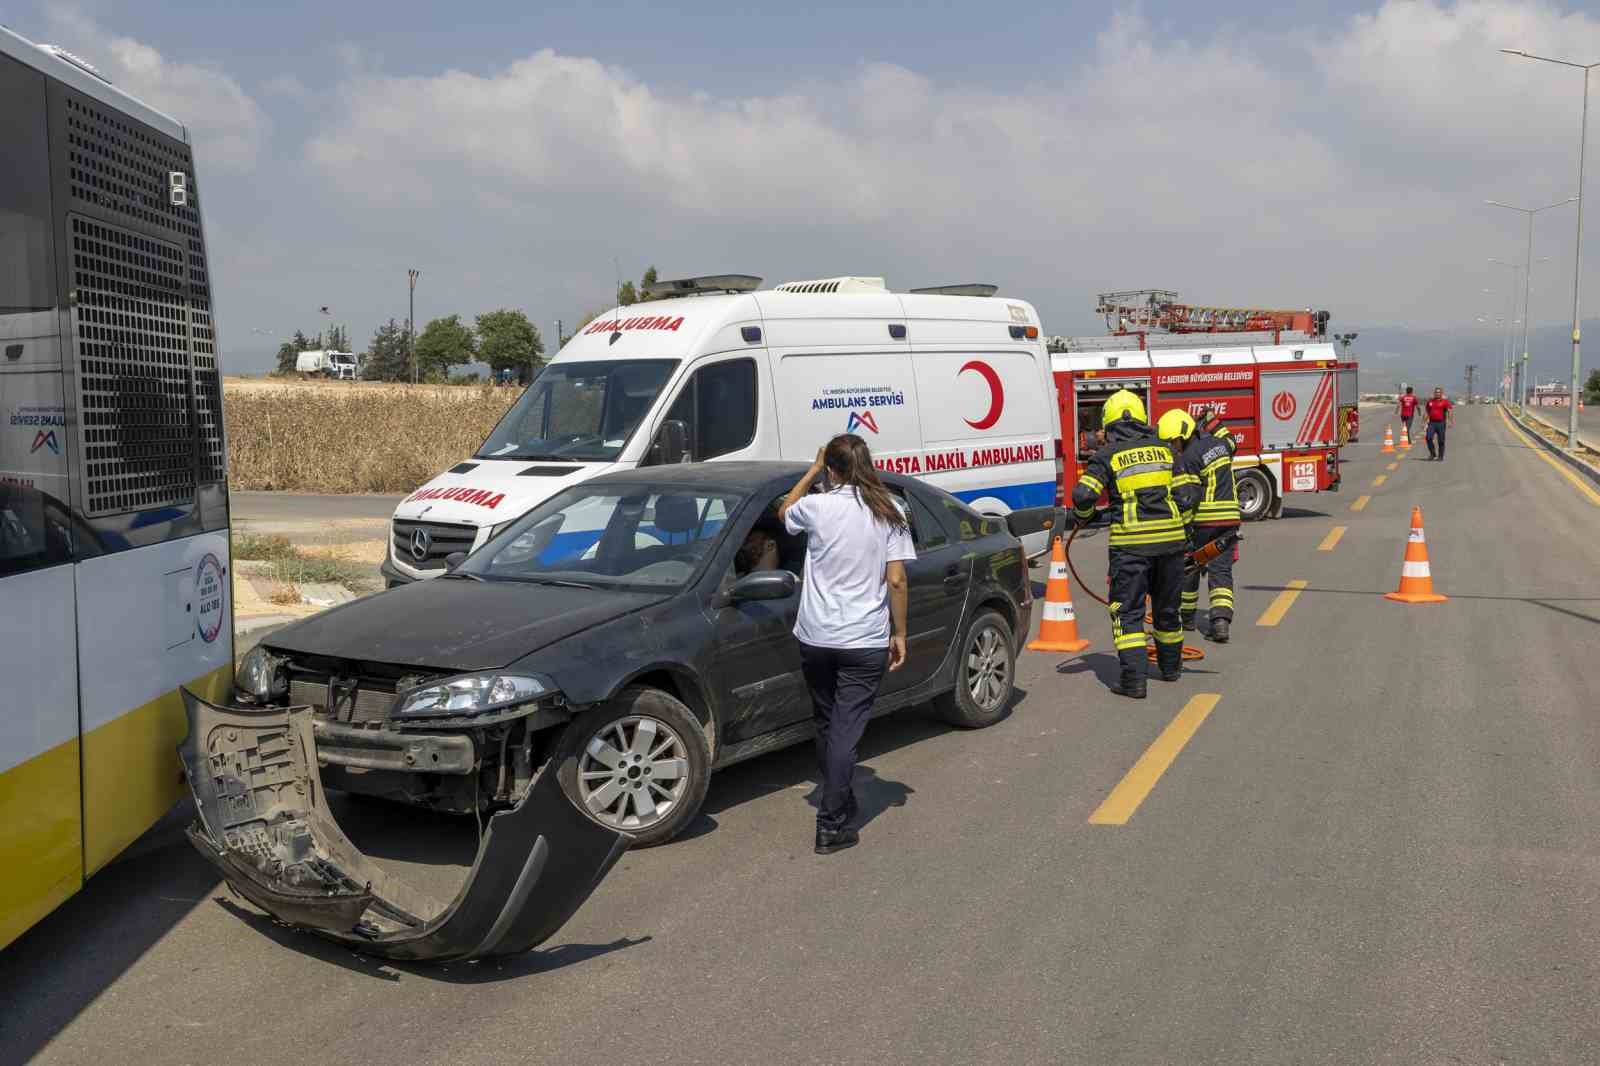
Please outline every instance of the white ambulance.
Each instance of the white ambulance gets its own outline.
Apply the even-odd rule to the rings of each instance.
[[[829,437],[851,431],[867,440],[880,468],[923,477],[991,517],[1036,511],[1040,531],[1023,538],[1030,556],[1048,548],[1047,522],[1058,500],[1060,425],[1050,367],[1034,309],[1025,301],[996,297],[992,286],[956,286],[891,293],[881,278],[842,277],[759,288],[761,279],[741,274],[664,281],[650,290],[669,297],[617,308],[584,327],[549,363],[475,453],[414,491],[396,508],[385,574],[391,585],[439,575],[452,552],[469,552],[506,524],[563,488],[606,472],[678,462],[783,459],[808,463]]]

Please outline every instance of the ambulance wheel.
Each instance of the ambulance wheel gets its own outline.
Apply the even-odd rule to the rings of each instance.
[[[1272,506],[1274,496],[1271,478],[1258,467],[1235,472],[1234,476],[1237,497],[1242,519],[1246,521],[1256,521],[1266,517]]]
[[[637,686],[626,688],[611,701],[588,710],[566,726],[555,752],[558,780],[574,806],[599,824],[634,835],[633,848],[665,844],[683,831],[698,813],[706,795],[710,776],[710,751],[704,728],[685,704],[658,689]]]
[[[997,723],[1009,715],[1013,699],[1014,683],[1015,647],[1011,627],[999,613],[991,610],[979,611],[968,625],[958,646],[959,655],[954,688],[936,698],[935,708],[944,720],[960,728],[983,728]]]

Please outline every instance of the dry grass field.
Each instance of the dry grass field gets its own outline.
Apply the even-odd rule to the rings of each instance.
[[[230,483],[235,489],[339,493],[404,493],[450,466],[472,454],[522,390],[484,386],[420,386],[363,382],[247,380],[229,378],[224,381]]]

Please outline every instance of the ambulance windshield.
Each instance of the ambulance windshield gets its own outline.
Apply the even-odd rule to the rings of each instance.
[[[489,436],[475,457],[481,459],[609,462],[616,459],[661,392],[679,361],[672,359],[635,359],[557,363],[547,365]]]

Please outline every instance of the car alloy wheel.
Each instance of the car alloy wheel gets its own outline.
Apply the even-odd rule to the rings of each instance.
[[[1005,700],[1011,691],[1010,678],[1011,662],[1000,632],[992,627],[979,627],[966,653],[966,683],[974,703],[984,711],[991,712]]]
[[[684,741],[672,727],[653,717],[635,715],[611,720],[587,740],[577,769],[579,800],[596,820],[618,829],[636,833],[656,825],[672,815],[684,799],[689,783],[689,765]]]

